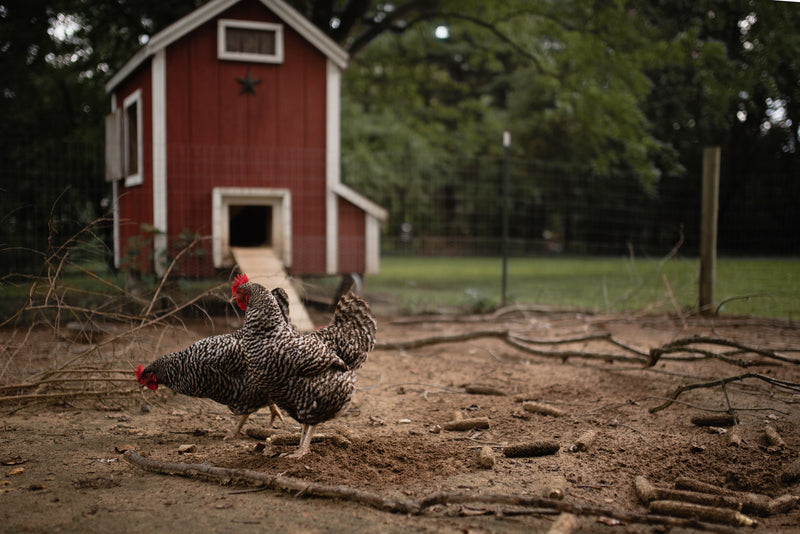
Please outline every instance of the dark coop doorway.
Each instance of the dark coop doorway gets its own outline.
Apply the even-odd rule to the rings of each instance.
[[[247,205],[229,205],[229,245],[236,247],[272,247],[272,206]]]

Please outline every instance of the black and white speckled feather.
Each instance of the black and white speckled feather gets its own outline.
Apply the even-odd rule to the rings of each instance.
[[[268,404],[270,399],[257,389],[251,387],[247,375],[244,346],[235,334],[224,334],[201,339],[184,350],[168,354],[159,358],[144,369],[143,376],[154,374],[158,384],[166,386],[176,392],[189,396],[207,398],[228,406],[233,413],[240,415],[251,413]]]
[[[245,346],[242,340],[244,333],[248,327],[245,319],[245,324],[238,330],[232,333],[208,337],[198,341],[184,350],[164,355],[143,369],[140,383],[144,383],[149,376],[154,376],[157,384],[166,386],[178,393],[194,397],[207,398],[228,406],[232,413],[239,415],[248,415],[272,403],[269,397],[262,388],[256,387],[248,373]],[[288,323],[288,297],[282,289],[278,288],[272,292],[284,320]],[[278,412],[272,407],[274,419]],[[236,431],[241,429],[242,421]]]
[[[346,409],[355,390],[356,378],[354,370],[362,364],[374,344],[375,323],[365,303],[355,296],[349,296],[337,310],[333,323],[324,333],[298,334],[284,320],[280,305],[273,295],[262,286],[250,282],[239,287],[250,294],[243,333],[251,375],[258,386],[280,407],[304,425],[314,425],[336,417]]]
[[[377,327],[376,322],[367,303],[362,299],[353,293],[347,293],[340,298],[335,309],[332,324],[310,334],[324,343],[345,361],[350,370],[355,370],[360,368],[366,359],[368,354],[374,348]]]

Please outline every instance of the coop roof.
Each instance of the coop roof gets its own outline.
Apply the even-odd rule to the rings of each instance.
[[[148,58],[242,0],[212,0],[174,23],[152,37],[106,84],[106,92],[110,92]],[[342,69],[346,68],[349,58],[348,53],[312,23],[293,8],[282,0],[257,0]]]
[[[375,218],[382,222],[388,221],[388,211],[383,208],[349,187],[341,183],[337,183],[334,187],[335,193],[341,197]]]

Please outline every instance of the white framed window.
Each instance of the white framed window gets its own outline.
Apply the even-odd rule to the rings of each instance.
[[[284,58],[283,33],[283,28],[282,24],[228,19],[218,19],[218,59],[225,60],[270,63],[282,63]]]
[[[142,132],[143,128],[142,121],[142,90],[136,90],[125,98],[123,105],[123,148],[124,168],[125,186],[141,185],[143,181],[143,151]]]

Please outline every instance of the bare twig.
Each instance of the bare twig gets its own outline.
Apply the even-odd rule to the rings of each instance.
[[[582,308],[572,307],[523,304],[514,304],[499,308],[491,313],[486,314],[464,315],[450,315],[446,314],[436,315],[432,315],[412,316],[394,319],[392,324],[402,324],[439,323],[445,322],[460,323],[483,323],[501,320],[505,317],[510,315],[517,314],[524,316],[529,313],[550,314],[573,314],[577,313],[588,314],[591,312]]]
[[[722,386],[726,384],[751,378],[759,379],[768,383],[791,391],[800,392],[800,384],[786,381],[756,373],[745,373],[745,374],[709,381],[690,384],[678,387],[671,395],[667,401],[660,405],[649,409],[650,413],[654,413],[662,410],[668,407],[685,391],[696,389]]]
[[[692,346],[698,344],[717,345],[731,347],[743,352],[756,354],[763,357],[787,363],[796,364],[800,364],[800,360],[780,355],[780,354],[773,350],[750,346],[742,343],[735,340],[717,337],[703,336],[691,336],[673,341],[662,346],[651,349],[647,365],[651,366],[655,365],[661,356],[668,353],[684,352],[691,353],[699,353],[704,354],[710,357],[718,357],[722,359],[718,354],[708,351],[703,351]]]
[[[10,396],[4,396],[0,397],[0,402],[37,400],[46,400],[78,397],[91,396],[105,396],[109,395],[109,391],[105,390],[92,392],[81,389],[79,390],[69,390],[55,393],[37,394]],[[124,394],[129,394],[138,392],[138,389],[129,389],[127,390],[121,390],[115,393]]]
[[[493,337],[502,339],[508,336],[508,332],[504,330],[481,330],[479,331],[470,332],[441,336],[436,336],[414,340],[376,343],[373,350],[403,350],[414,349],[430,345],[445,343],[454,343],[467,341],[480,338]]]
[[[437,505],[449,505],[471,503],[510,505],[570,513],[580,515],[610,517],[624,522],[657,525],[665,525],[676,528],[697,528],[713,532],[728,534],[738,531],[722,526],[690,519],[684,519],[651,514],[644,514],[590,505],[575,504],[556,499],[526,495],[474,494],[447,492],[434,493],[418,499],[385,497],[379,494],[342,485],[335,486],[315,483],[280,475],[271,475],[253,470],[220,468],[209,464],[185,464],[159,461],[147,458],[129,450],[124,453],[124,460],[147,471],[167,475],[175,475],[227,484],[246,485],[274,489],[308,497],[333,498],[354,502],[387,512],[420,515]]]
[[[173,259],[161,278],[160,282],[146,310],[143,315],[142,324],[150,314],[157,299],[170,274],[179,260],[192,248],[201,240],[199,238],[195,238],[190,244],[180,250],[178,254]]]

